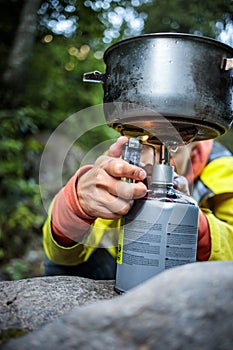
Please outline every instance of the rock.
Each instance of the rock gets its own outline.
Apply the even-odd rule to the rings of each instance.
[[[31,331],[36,329],[62,315],[69,310],[76,306],[93,302],[97,300],[113,298],[116,294],[113,281],[96,281],[79,277],[61,276],[56,276],[52,277],[41,277],[15,281],[8,281],[0,282],[0,330],[9,329],[21,329],[27,331]]]
[[[47,350],[69,350],[73,349],[86,350],[91,349],[100,350],[104,349],[145,350],[149,349],[164,350],[232,350],[233,338],[233,277],[233,261],[195,263],[168,270],[122,296],[118,296],[109,300],[99,301],[89,305],[77,306],[56,320],[38,330],[2,345],[3,350],[36,350],[40,349]]]

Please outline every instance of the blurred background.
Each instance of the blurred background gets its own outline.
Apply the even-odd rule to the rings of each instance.
[[[102,89],[100,84],[85,84],[82,80],[83,73],[95,70],[104,71],[103,54],[107,47],[121,39],[145,33],[160,32],[176,32],[197,34],[211,37],[233,46],[233,0],[207,0],[203,1],[191,0],[110,0],[85,1],[71,0],[0,0],[0,56],[1,60],[0,73],[1,78],[0,91],[1,98],[0,121],[0,152],[1,156],[0,173],[0,280],[13,280],[43,275],[43,255],[41,230],[46,214],[42,204],[39,185],[39,164],[44,147],[50,135],[62,121],[74,113],[90,106],[102,103]],[[76,169],[83,154],[103,141],[116,136],[114,131],[104,125],[92,129],[90,117],[89,132],[79,138],[75,156],[70,158],[70,167]],[[233,133],[231,129],[226,135],[222,136],[217,140],[233,151]]]

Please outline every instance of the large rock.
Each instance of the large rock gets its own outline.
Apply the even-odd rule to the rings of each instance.
[[[98,350],[107,349],[144,350],[148,349],[165,350],[232,350],[233,346],[233,262],[208,262],[191,264],[168,270],[122,296],[118,296],[109,300],[100,301],[87,305],[76,307],[51,323],[46,325],[39,330],[2,345],[3,350],[35,350],[40,349],[47,350],[94,349]]]
[[[54,277],[41,277],[16,281],[8,281],[0,282],[0,331],[11,329],[21,329],[27,331],[31,331],[40,328],[41,326],[50,322],[76,306],[82,305],[103,299],[109,299],[116,295],[113,281],[96,281],[79,277],[59,276]]]

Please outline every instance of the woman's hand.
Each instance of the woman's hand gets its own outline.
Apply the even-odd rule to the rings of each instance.
[[[147,189],[146,185],[142,182],[146,177],[146,173],[142,168],[130,164],[119,158],[122,153],[123,145],[128,141],[127,137],[120,137],[109,149],[106,155],[100,156],[96,161],[93,168],[81,176],[77,185],[77,192],[80,204],[83,210],[89,215],[95,217],[100,217],[106,219],[116,219],[121,217],[127,213],[133,204],[133,200],[145,196]],[[121,178],[130,178],[136,180],[136,183],[130,183],[122,181]]]

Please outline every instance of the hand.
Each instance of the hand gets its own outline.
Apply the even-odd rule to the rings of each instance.
[[[176,173],[174,173],[173,181],[174,187],[174,188],[187,195],[190,196],[190,193],[187,179],[183,176],[179,175]]]
[[[118,219],[127,213],[133,204],[133,200],[145,196],[147,190],[147,186],[141,182],[146,178],[146,172],[139,167],[129,164],[124,160],[119,158],[122,153],[123,145],[128,141],[127,137],[120,137],[109,149],[106,155],[100,156],[96,161],[93,168],[80,177],[78,182],[77,191],[80,205],[87,214],[94,217],[100,217],[106,219]],[[122,177],[130,178],[136,180],[136,183],[129,183],[121,180]]]

